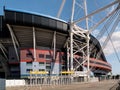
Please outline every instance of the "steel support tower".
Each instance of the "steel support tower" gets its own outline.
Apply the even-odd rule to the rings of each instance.
[[[67,41],[66,48],[67,46],[67,70],[74,71],[74,73],[75,71],[74,76],[78,76],[87,77],[89,78],[89,70],[90,72],[89,65],[89,39],[90,41],[88,26],[88,18],[86,18],[86,30],[81,28],[78,26],[73,22],[74,12],[75,4],[75,0],[73,0],[72,7],[72,12],[70,26],[70,30],[69,34],[70,36]],[[87,12],[86,1],[84,1],[85,9],[85,15],[87,15]],[[76,55],[79,55],[78,59],[77,57],[76,59]],[[87,67],[86,65],[87,68],[84,67],[86,63]],[[82,70],[79,69],[81,66]],[[81,42],[80,40],[81,38]]]

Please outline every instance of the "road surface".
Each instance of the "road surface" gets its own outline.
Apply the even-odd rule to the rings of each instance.
[[[114,88],[112,89],[112,87],[116,86],[118,82],[118,80],[105,80],[107,81],[95,82],[83,83],[79,83],[70,85],[56,86],[58,85],[54,86],[56,85],[52,86],[45,86],[47,87],[39,86],[32,86],[18,87],[10,87],[5,89],[8,90],[117,90]]]

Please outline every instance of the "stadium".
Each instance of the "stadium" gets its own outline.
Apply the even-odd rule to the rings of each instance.
[[[54,76],[58,76],[60,75],[62,71],[69,71],[71,66],[70,60],[66,60],[71,57],[67,47],[66,43],[70,37],[70,23],[59,19],[48,16],[27,12],[16,11],[5,9],[4,10],[4,15],[0,17],[0,77],[7,78],[26,78],[30,75],[30,71],[48,71],[47,75]],[[90,54],[90,58],[89,65],[91,69],[91,72],[96,76],[104,75],[108,74],[112,70],[111,66],[107,61],[102,50],[98,58],[97,53],[102,49],[99,42],[94,36],[90,35],[90,40],[89,44],[90,46],[94,46]],[[83,63],[82,64],[83,65],[77,65],[77,62],[81,63],[82,62],[83,62],[83,53],[79,52],[78,52],[74,54],[73,64],[73,68],[78,67],[74,70],[77,72],[82,71],[86,68],[87,68],[87,62]],[[75,40],[80,43],[81,41],[82,43],[86,42],[83,38],[79,37],[74,37]],[[86,52],[87,48],[84,48],[83,51]]]

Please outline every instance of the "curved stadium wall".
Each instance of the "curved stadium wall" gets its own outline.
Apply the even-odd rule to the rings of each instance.
[[[66,48],[64,48],[64,45],[66,41],[69,36],[69,23],[53,18],[45,16],[33,14],[25,12],[21,12],[9,10],[4,10],[4,15],[2,16],[0,16],[0,40],[2,44],[6,47],[8,51],[7,55],[9,59],[8,60],[6,65],[8,65],[10,73],[8,77],[19,77],[23,78],[27,76],[29,76],[29,72],[32,70],[47,71],[52,75],[59,75],[62,70],[67,70],[67,55]],[[90,67],[94,67],[94,69],[92,70],[95,75],[102,75],[107,73],[111,71],[111,65],[107,62],[103,52],[97,60],[94,58],[96,58],[95,54],[93,57],[93,55],[95,52],[92,52],[90,56]],[[7,26],[8,25],[9,25],[13,32],[13,33],[20,45],[17,49],[18,53],[19,52],[20,59],[18,62],[17,57],[14,48],[9,30]],[[91,35],[90,34],[91,39],[90,40],[90,45],[94,45],[95,46],[96,53],[98,53],[101,48],[101,47],[97,39]],[[34,56],[33,39],[33,27],[35,28],[36,42],[36,59],[34,59],[33,54]],[[54,31],[56,31],[56,55],[54,60],[53,58],[53,47],[52,42],[53,44]],[[78,59],[82,59],[80,55],[81,54],[78,54],[73,57],[76,57]],[[78,69],[82,70],[82,66]],[[97,41],[97,45],[95,44]],[[4,56],[3,54],[0,55]],[[83,65],[86,66],[86,64]]]

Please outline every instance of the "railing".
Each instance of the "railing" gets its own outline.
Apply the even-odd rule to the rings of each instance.
[[[63,76],[36,76],[38,77],[34,76],[30,77],[27,79],[25,79],[21,82],[24,82],[19,84],[18,79],[17,81],[16,86],[10,86],[7,88],[13,88],[17,87],[18,89],[19,90],[29,90],[30,87],[32,89],[30,90],[34,90],[33,87],[36,90],[41,90],[43,87],[43,89],[46,88],[51,88],[56,87],[56,88],[65,86],[74,85],[80,85],[81,82],[81,84],[83,83],[94,82],[98,82],[99,80],[98,78],[94,77],[90,77],[89,81],[86,76],[86,79],[82,77],[74,77],[70,75],[63,75],[65,76],[61,75]],[[111,80],[111,78],[101,78],[100,81],[101,82],[105,80]],[[111,86],[111,89],[108,90],[113,90],[113,88],[117,88],[115,85],[117,84],[113,85],[115,86]],[[16,80],[13,80],[13,82],[16,82]],[[8,90],[12,90],[10,89],[5,89]],[[113,81],[116,79],[112,79]],[[37,89],[36,88],[40,88],[38,89]],[[117,80],[119,80],[118,78]]]
[[[61,85],[68,85],[73,83],[84,82],[84,79],[79,77],[74,78],[76,77],[66,76],[46,76],[42,77],[31,77],[25,81],[26,83],[26,85],[32,85],[30,86],[35,85],[47,86],[51,86],[52,84],[52,86]]]

